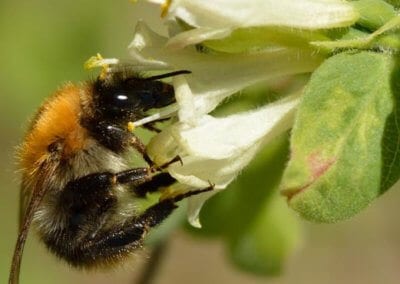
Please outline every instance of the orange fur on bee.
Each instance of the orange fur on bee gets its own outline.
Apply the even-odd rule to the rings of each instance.
[[[71,84],[68,84],[60,89],[43,104],[35,118],[29,131],[19,152],[20,163],[20,167],[29,174],[33,174],[40,164],[49,157],[48,145],[59,141],[63,148],[63,157],[67,158],[75,152],[83,148],[88,139],[87,131],[81,126],[79,122],[81,110],[81,104],[80,97],[86,90],[82,87]]]

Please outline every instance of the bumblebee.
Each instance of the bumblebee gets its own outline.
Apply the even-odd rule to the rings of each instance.
[[[108,267],[119,262],[135,250],[141,247],[147,232],[168,217],[177,206],[177,202],[183,199],[212,189],[212,186],[201,190],[191,191],[163,199],[140,213],[137,207],[137,201],[150,193],[173,184],[177,181],[164,170],[169,164],[180,161],[179,156],[164,165],[156,166],[147,155],[145,146],[136,135],[129,131],[128,123],[143,118],[148,110],[167,106],[175,102],[173,86],[159,80],[161,79],[191,72],[183,70],[145,78],[128,70],[115,71],[83,84],[67,84],[54,93],[38,110],[19,150],[19,160],[22,173],[20,215],[20,227],[13,258],[9,280],[9,284],[18,284],[19,272],[23,249],[31,222],[36,226],[40,238],[50,251],[73,266],[80,268]],[[146,167],[130,168],[125,155],[132,150],[138,151],[147,163]],[[153,124],[143,125],[152,131],[157,131]]]

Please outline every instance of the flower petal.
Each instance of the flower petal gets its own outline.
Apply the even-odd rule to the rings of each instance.
[[[285,115],[297,105],[297,100],[291,98],[271,104],[257,110],[228,116],[229,117],[215,118],[206,114],[198,121],[197,126],[186,128],[183,125],[180,129],[180,138],[179,142],[184,148],[189,155],[203,158],[207,158],[215,160],[220,160],[240,155],[261,139],[266,140],[266,135],[275,136],[274,128],[282,119]]]
[[[198,213],[202,205],[209,197],[227,186],[251,160],[256,154],[260,147],[267,143],[281,133],[289,129],[292,123],[294,112],[299,100],[297,96],[291,96],[253,111],[237,114],[222,118],[217,118],[207,115],[199,119],[198,125],[194,127],[181,122],[174,124],[152,139],[147,148],[149,154],[156,163],[162,164],[178,154],[182,157],[183,165],[173,164],[168,169],[169,173],[181,183],[193,188],[206,188],[210,182],[214,184],[216,190],[210,193],[191,198],[189,202],[189,219],[196,225]]]
[[[224,38],[230,35],[233,30],[232,28],[224,28],[218,29],[206,27],[202,27],[184,31],[169,39],[167,43],[167,46],[172,49],[181,49],[189,45],[197,44],[206,40],[219,39]]]
[[[252,0],[245,1],[239,0],[173,0],[169,9],[168,17],[177,17],[194,27],[231,28],[262,26],[283,26],[310,29],[318,29],[348,26],[354,23],[358,18],[358,12],[348,3],[341,0]]]
[[[359,15],[355,8],[350,4],[340,0],[299,0],[295,1],[291,0],[252,0],[248,1],[234,0],[173,0],[168,10],[169,19],[179,18],[194,28],[190,30],[182,32],[176,35],[171,35],[168,45],[175,48],[182,48],[189,45],[200,43],[206,40],[221,39],[230,35],[232,31],[239,28],[264,27],[284,27],[298,29],[312,30],[343,27],[349,26],[357,21]]]
[[[323,58],[312,51],[288,49],[283,48],[270,50],[253,54],[247,54],[199,53],[193,48],[187,48],[179,50],[170,49],[164,45],[168,42],[167,38],[159,36],[148,28],[144,23],[140,22],[137,26],[135,36],[129,48],[135,64],[148,66],[149,69],[172,69],[179,70],[183,69],[192,71],[192,74],[185,76],[192,93],[196,100],[196,106],[193,115],[197,117],[214,109],[218,103],[226,97],[248,86],[264,80],[272,79],[286,75],[311,72],[320,64]],[[175,84],[176,88],[183,82]]]

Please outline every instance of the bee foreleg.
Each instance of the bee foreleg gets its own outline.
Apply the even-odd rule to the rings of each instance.
[[[148,155],[146,148],[146,147],[142,141],[135,135],[133,133],[129,133],[131,134],[130,143],[130,145],[138,152],[141,154],[145,162],[150,166],[154,166],[154,163]]]
[[[129,147],[133,147],[137,152],[141,154],[146,163],[150,166],[155,165],[148,155],[144,143],[133,133],[116,125],[109,123],[105,121],[102,121],[95,124],[95,128],[93,133],[97,134],[96,138],[104,145],[113,150],[117,152],[121,152],[125,151]]]

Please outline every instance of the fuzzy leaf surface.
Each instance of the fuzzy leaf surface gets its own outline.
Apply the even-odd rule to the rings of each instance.
[[[334,56],[322,64],[312,77],[306,89],[298,111],[291,139],[291,158],[285,171],[281,185],[282,193],[288,197],[289,205],[307,219],[319,222],[333,222],[349,218],[365,207],[384,191],[391,187],[399,178],[400,172],[399,153],[399,125],[398,106],[394,101],[398,100],[399,76],[394,58],[389,55],[367,52],[361,52],[356,54],[344,53]]]

